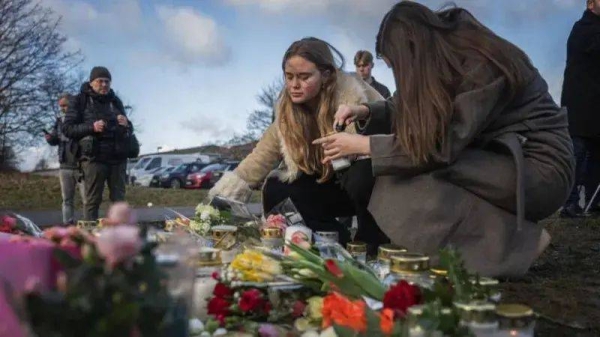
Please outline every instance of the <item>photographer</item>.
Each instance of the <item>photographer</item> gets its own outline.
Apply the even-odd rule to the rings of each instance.
[[[69,99],[69,94],[62,94],[59,99],[58,102],[61,113],[57,118],[55,123],[51,132],[44,130],[45,138],[49,145],[54,146],[58,146],[58,153],[60,168],[59,176],[63,203],[62,206],[63,224],[75,224],[74,213],[74,199],[77,188],[80,190],[82,199],[85,205],[85,192],[82,183],[79,182],[80,175],[78,159],[77,158],[78,146],[77,142],[66,137],[62,132],[62,127],[68,107]]]
[[[78,141],[80,148],[80,161],[84,177],[86,200],[84,216],[86,220],[97,220],[105,183],[108,183],[110,202],[122,201],[125,199],[126,175],[126,162],[127,158],[137,154],[132,146],[133,128],[126,116],[123,104],[111,88],[111,73],[104,67],[94,67],[91,72],[89,80],[82,85],[80,93],[73,99],[66,114],[62,132],[68,137]],[[139,144],[137,149],[139,153]]]

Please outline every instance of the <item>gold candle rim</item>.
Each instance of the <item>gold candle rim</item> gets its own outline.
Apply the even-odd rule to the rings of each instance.
[[[261,237],[264,238],[283,238],[283,231],[281,228],[275,227],[264,227],[260,229]]]
[[[488,302],[480,301],[476,301],[468,303],[455,302],[454,306],[457,310],[462,320],[467,322],[487,324],[485,323],[492,323],[496,321],[496,305]]]
[[[391,258],[391,270],[395,272],[424,272],[428,271],[430,267],[429,264],[430,258],[426,255],[415,253],[405,253],[394,254]]]
[[[354,241],[352,242],[348,242],[346,246],[348,252],[353,253],[351,252],[358,253],[362,253],[367,251],[367,244],[361,241]]]
[[[406,248],[398,245],[392,244],[383,244],[378,247],[378,259],[389,261],[390,261],[392,256],[396,254],[401,253],[407,252]]]

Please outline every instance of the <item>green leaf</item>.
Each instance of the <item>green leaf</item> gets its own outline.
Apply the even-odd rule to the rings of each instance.
[[[381,330],[380,326],[381,320],[379,316],[372,310],[366,307],[365,312],[367,320],[367,329],[365,333],[366,336],[373,337],[382,337],[384,336],[382,331]]]
[[[334,327],[335,332],[338,337],[353,337],[358,336],[358,332],[355,331],[350,328],[342,326],[336,325],[332,326]]]
[[[343,269],[345,274],[355,282],[363,291],[365,295],[382,302],[386,290],[385,287],[380,280],[374,277],[369,273],[359,269],[351,265],[347,265],[343,263],[341,263]]]
[[[291,250],[299,255],[306,260],[307,260],[312,263],[320,265],[323,265],[324,261],[320,256],[309,251],[291,242],[290,242],[286,244],[290,249]]]
[[[54,248],[53,253],[53,255],[59,262],[64,268],[69,269],[75,268],[81,265],[82,261],[73,257],[70,253],[60,248]]]

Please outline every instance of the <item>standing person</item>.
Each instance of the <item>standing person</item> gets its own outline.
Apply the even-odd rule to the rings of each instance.
[[[370,173],[377,176],[368,208],[380,227],[395,244],[403,245],[412,251],[428,254],[435,261],[441,247],[454,247],[461,252],[468,268],[486,276],[516,276],[524,274],[549,243],[550,236],[537,221],[554,213],[566,199],[573,184],[574,166],[572,143],[569,136],[566,112],[555,104],[548,92],[548,87],[525,53],[484,26],[465,9],[453,8],[437,12],[413,1],[402,1],[391,9],[383,19],[377,38],[376,52],[392,69],[399,92],[392,100],[353,106],[341,106],[336,114],[336,123],[348,123],[355,120],[368,122],[365,132],[379,123],[392,124],[393,133],[369,135],[337,134],[315,141],[325,148],[324,162],[343,156],[370,155],[372,164]]]
[[[369,51],[363,50],[359,50],[356,54],[354,58],[354,63],[356,68],[356,72],[362,79],[368,83],[374,88],[386,99],[390,98],[391,94],[388,88],[384,85],[376,81],[372,74],[372,70],[374,66],[373,55]]]
[[[79,142],[86,197],[85,220],[97,220],[105,183],[108,185],[111,202],[121,201],[125,200],[126,184],[126,161],[129,156],[130,146],[130,140],[133,134],[133,128],[126,116],[123,104],[111,88],[111,75],[108,69],[104,67],[95,67],[91,70],[89,81],[82,84],[79,94],[74,98],[67,111],[63,127],[63,131],[65,135]]]
[[[574,24],[567,43],[567,56],[561,100],[562,106],[567,108],[569,120],[569,129],[573,142],[576,161],[576,183],[561,213],[562,217],[575,217],[583,215],[583,211],[579,204],[579,185],[583,185],[585,189],[585,203],[589,203],[600,181],[600,20],[600,0],[587,0],[587,7],[581,19]],[[590,209],[595,212],[599,210],[598,206],[599,196]]]
[[[281,69],[286,83],[276,107],[276,120],[267,130],[251,154],[246,157],[232,173],[226,173],[210,191],[209,196],[220,196],[247,202],[251,192],[250,188],[259,186],[263,180],[263,210],[267,213],[275,206],[288,198],[292,200],[308,226],[314,230],[339,231],[341,243],[349,240],[349,232],[335,218],[355,215],[355,206],[350,194],[360,194],[361,181],[369,181],[368,177],[355,181],[356,189],[350,193],[340,187],[338,177],[329,163],[321,163],[324,156],[322,149],[310,144],[314,140],[333,132],[333,117],[339,104],[359,104],[383,99],[374,89],[355,77],[343,72],[343,58],[339,52],[326,42],[315,38],[306,38],[293,43],[284,54]],[[371,221],[369,214],[356,214],[359,224]],[[270,171],[281,161],[281,165],[278,170]],[[337,65],[334,51],[341,62]],[[356,132],[352,125],[347,131]],[[359,209],[367,209],[365,204]]]
[[[74,213],[75,210],[74,201],[76,190],[79,189],[85,209],[85,192],[80,173],[78,158],[78,143],[67,137],[63,134],[62,129],[69,102],[69,94],[62,94],[58,101],[60,111],[60,115],[58,116],[51,132],[46,134],[45,138],[48,143],[53,146],[58,146],[58,157],[60,166],[59,175],[62,198],[62,212],[64,224],[75,224]]]

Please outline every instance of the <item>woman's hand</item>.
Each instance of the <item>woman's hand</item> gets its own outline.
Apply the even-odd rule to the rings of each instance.
[[[321,163],[325,164],[332,160],[353,155],[370,155],[370,141],[369,137],[355,134],[345,133],[344,132],[317,139],[312,143],[316,145],[323,145],[325,157]]]
[[[336,125],[342,125],[346,126],[357,120],[363,120],[367,118],[369,114],[369,110],[366,106],[362,105],[347,105],[343,104],[339,106],[337,111],[334,117],[334,130]]]

